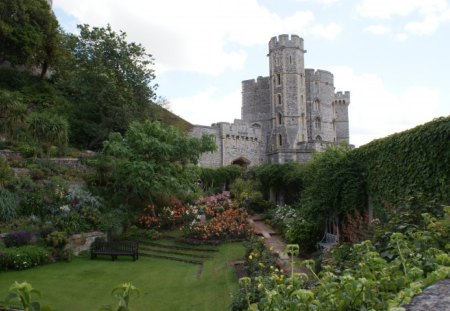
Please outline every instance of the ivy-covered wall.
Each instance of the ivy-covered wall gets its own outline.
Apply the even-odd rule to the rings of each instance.
[[[355,159],[362,169],[362,173],[366,180],[367,193],[372,202],[376,213],[386,203],[397,203],[413,196],[422,195],[427,199],[446,204],[450,203],[450,117],[442,117],[404,132],[394,134],[385,138],[377,140],[353,150],[349,155]]]

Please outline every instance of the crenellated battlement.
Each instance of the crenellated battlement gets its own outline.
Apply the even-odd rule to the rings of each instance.
[[[288,34],[283,34],[276,37],[272,37],[270,41],[269,42],[269,52],[275,49],[278,49],[283,47],[290,48],[298,48],[302,50],[304,49],[304,42],[302,38],[297,35],[293,35],[289,36]]]
[[[241,119],[236,119],[232,123],[224,122],[213,123],[210,127],[195,126],[190,134],[199,137],[203,134],[213,135],[217,148],[216,152],[202,154],[201,165],[215,167],[233,164],[251,166],[266,163],[284,163],[289,161],[306,162],[311,160],[313,153],[323,151],[329,146],[337,145],[344,142],[349,143],[350,137],[348,111],[350,100],[350,92],[335,92],[333,73],[320,69],[305,69],[304,42],[302,38],[296,35],[282,34],[269,40],[269,76],[260,76],[256,78],[242,81],[242,96]]]
[[[332,73],[328,71],[320,69],[314,70],[316,69],[311,69],[307,68],[309,69],[305,69],[305,74],[311,82],[312,81],[316,81],[324,83],[327,83],[331,85],[334,85],[334,77]]]
[[[335,93],[335,100],[338,101],[344,102],[348,104],[349,104],[350,100],[350,93],[349,91],[345,91],[345,92],[340,91]]]
[[[270,85],[269,83],[270,79],[269,77],[264,77],[260,76],[256,79],[251,79],[242,81],[242,92],[254,92],[258,90],[259,89],[269,89]]]

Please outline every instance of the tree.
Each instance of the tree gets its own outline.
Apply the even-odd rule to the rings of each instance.
[[[58,22],[46,0],[2,0],[0,3],[0,64],[7,61],[13,65],[24,65],[30,68],[40,68],[42,77],[45,76],[49,66],[55,63],[59,48],[60,34]]]
[[[155,197],[162,193],[167,195],[181,193],[193,187],[198,176],[192,174],[191,164],[197,164],[201,153],[214,150],[215,144],[208,135],[201,138],[191,138],[173,127],[164,127],[158,122],[144,121],[146,122],[133,122],[124,136],[119,133],[112,133],[104,144],[103,153],[111,159],[113,164],[110,193],[125,196],[125,201],[135,198],[142,202],[152,202]]]
[[[150,85],[154,78],[153,70],[149,66],[153,64],[153,59],[140,44],[126,42],[126,32],[115,33],[109,25],[105,28],[91,28],[87,25],[79,25],[80,35],[69,34],[65,36],[64,44],[70,52],[71,57],[58,65],[55,77],[56,83],[72,101],[73,107],[71,122],[71,141],[80,147],[99,148],[110,132],[124,133],[131,121],[146,119],[149,115],[151,101],[155,96],[153,89]]]

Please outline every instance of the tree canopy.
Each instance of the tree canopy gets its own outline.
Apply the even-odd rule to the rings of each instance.
[[[152,201],[158,194],[176,194],[184,190],[193,188],[198,175],[193,173],[192,164],[197,164],[201,153],[214,150],[215,144],[208,135],[201,138],[192,138],[173,127],[164,127],[158,122],[144,121],[146,122],[133,122],[124,136],[119,133],[111,133],[108,139],[104,144],[104,154],[112,161],[111,180],[109,184],[112,188],[110,192],[126,196],[126,200],[137,198],[143,202]]]
[[[142,45],[127,42],[125,32],[115,33],[108,24],[107,28],[92,27],[85,25],[79,25],[80,35],[66,34],[64,42],[66,47],[70,53],[68,58],[60,62],[56,69],[55,80],[57,85],[69,97],[73,104],[71,123],[71,142],[80,147],[98,148],[110,132],[124,133],[132,120],[143,120],[150,116],[151,108],[151,101],[155,96],[153,88],[150,84],[154,78],[154,71],[150,67],[153,63],[153,58],[147,53]]]
[[[2,0],[0,3],[0,63],[7,61],[13,65],[24,65],[31,68],[40,68],[41,72],[41,77],[45,75],[49,66],[55,63],[59,48],[60,34],[58,21],[52,12],[47,0]]]

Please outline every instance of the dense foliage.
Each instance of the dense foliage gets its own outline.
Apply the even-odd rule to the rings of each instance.
[[[124,136],[119,133],[112,133],[104,145],[104,158],[98,167],[99,181],[104,183],[107,192],[121,199],[121,202],[141,202],[141,207],[153,202],[162,193],[167,195],[174,194],[182,195],[186,192],[195,191],[198,178],[195,167],[191,164],[196,164],[202,152],[214,150],[215,144],[207,135],[199,139],[189,137],[173,127],[164,127],[158,122],[145,121],[141,123],[133,122]],[[108,164],[105,169],[104,162]]]
[[[206,191],[211,194],[219,193],[227,189],[231,183],[243,173],[243,168],[239,166],[235,165],[230,165],[217,168],[210,168],[202,167],[200,170],[200,179],[202,188]]]
[[[399,202],[410,196],[421,194],[431,200],[446,203],[450,202],[450,117],[442,117],[404,132],[398,133],[372,142],[352,151],[351,156],[359,165],[366,179],[368,195],[373,203],[376,214],[383,213],[383,204]]]
[[[48,1],[44,0],[3,0],[0,4],[0,64],[7,61],[13,65],[22,65],[40,70],[41,76],[45,76],[49,67],[55,63],[60,48],[59,44],[60,38],[59,26],[55,16],[49,6]]]
[[[79,147],[98,148],[110,132],[117,132],[124,133],[132,120],[143,120],[150,116],[151,100],[156,96],[150,84],[154,78],[153,69],[149,66],[153,65],[153,59],[140,44],[128,43],[125,32],[116,33],[109,25],[105,28],[97,27],[90,28],[87,24],[78,26],[80,31],[79,35],[70,34],[65,36],[65,45],[69,52],[69,56],[58,65],[55,76],[56,84],[68,97],[73,104],[71,108],[71,141]]]
[[[450,237],[450,207],[446,207],[444,216],[438,219],[426,213],[422,215],[424,220],[423,225],[406,233],[396,232],[389,234],[389,240],[385,241],[385,247],[389,248],[389,257],[385,252],[380,253],[370,240],[351,246],[343,246],[345,250],[335,249],[330,253],[327,260],[320,273],[316,274],[312,259],[302,262],[310,273],[293,274],[288,278],[274,270],[270,276],[258,276],[254,279],[246,278],[241,281],[241,288],[245,293],[247,304],[243,309],[254,310],[370,310],[390,310],[410,301],[413,296],[419,294],[425,287],[450,276],[450,257],[448,253],[450,246],[448,242]],[[342,254],[348,259],[343,261]],[[384,243],[375,239],[375,243]]]

